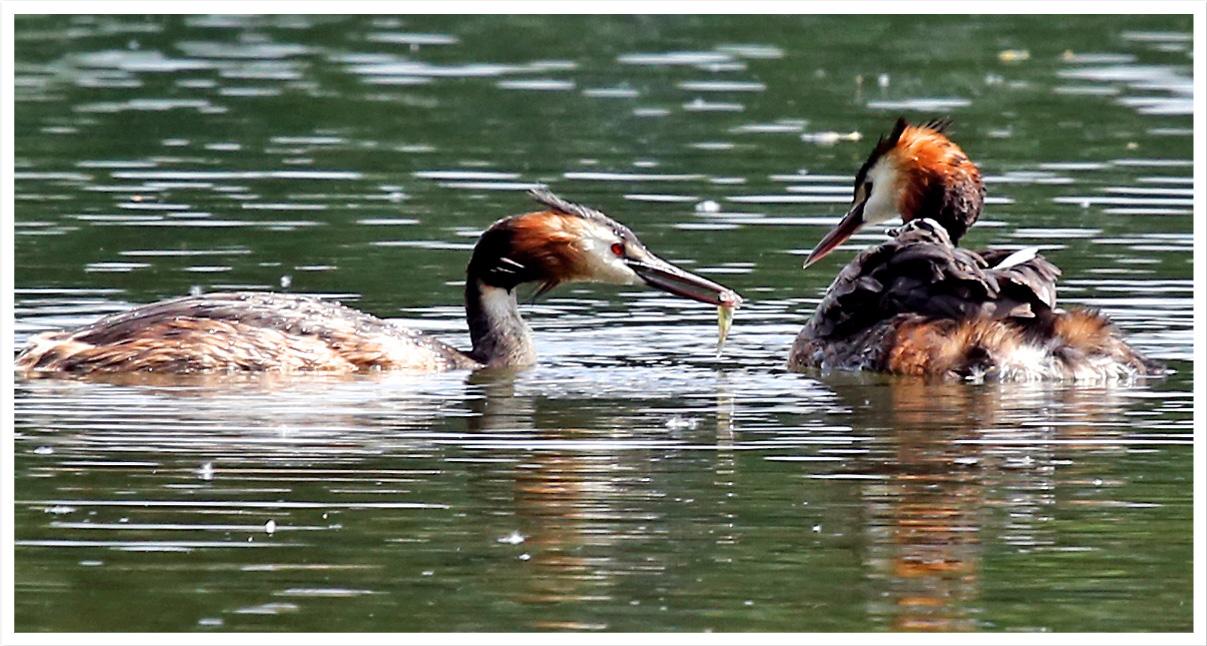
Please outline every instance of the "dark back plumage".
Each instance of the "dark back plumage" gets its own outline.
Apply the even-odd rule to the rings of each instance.
[[[1003,269],[997,269],[985,256],[953,245],[944,228],[928,218],[910,221],[897,230],[892,240],[864,251],[839,273],[806,328],[819,337],[832,338],[845,336],[902,313],[913,313],[940,318],[1031,318],[1056,306],[1056,281],[1061,272],[1056,266],[1039,256]],[[994,254],[991,258],[999,262],[1007,256]]]
[[[1061,272],[1055,265],[1033,253],[998,250],[979,253],[953,246],[944,229],[929,219],[909,221],[887,243],[865,250],[839,274],[792,348],[788,364],[795,369],[813,367],[859,369],[904,374],[962,378],[1111,380],[1164,373],[1165,367],[1133,350],[1107,318],[1091,310],[1062,311],[1056,307],[1056,281]]]

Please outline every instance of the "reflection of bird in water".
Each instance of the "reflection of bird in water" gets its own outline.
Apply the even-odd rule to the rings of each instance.
[[[539,283],[538,296],[563,282],[586,281],[646,285],[701,302],[732,307],[742,301],[733,291],[652,255],[628,228],[595,210],[565,201],[542,189],[531,193],[545,210],[498,220],[481,236],[468,263],[465,293],[466,315],[474,348],[465,354],[419,331],[402,328],[356,310],[306,296],[248,292],[221,293],[172,299],[109,316],[73,332],[42,334],[32,339],[17,358],[16,367],[27,373],[251,371],[351,371],[373,369],[437,370],[526,366],[537,360],[530,329],[521,319],[514,288],[523,283]]]
[[[470,492],[486,503],[482,526],[493,530],[491,539],[516,556],[513,567],[497,569],[491,579],[506,589],[509,598],[527,609],[521,624],[535,630],[628,630],[647,625],[652,601],[686,592],[680,588],[695,570],[684,567],[699,545],[706,546],[698,558],[710,561],[736,541],[735,452],[722,448],[714,459],[710,452],[694,451],[688,463],[670,457],[683,452],[682,443],[699,445],[698,432],[706,436],[711,431],[694,426],[671,430],[668,441],[665,427],[645,429],[634,418],[647,419],[647,408],[632,409],[632,402],[608,399],[558,399],[517,394],[512,374],[476,373],[470,379],[484,394],[470,401],[469,429],[479,446],[470,441],[462,460],[471,465]],[[726,393],[717,399],[717,440],[723,447],[732,444],[731,401]],[[693,466],[702,462],[713,468],[698,474]],[[629,612],[610,611],[629,599]],[[601,612],[583,612],[584,607],[597,607]]]
[[[877,430],[884,448],[852,464],[862,475],[876,475],[860,487],[868,576],[876,585],[869,605],[875,619],[901,631],[962,631],[983,629],[984,590],[1003,586],[999,567],[986,567],[987,556],[1039,548],[1056,543],[1057,528],[1052,521],[1058,485],[1084,478],[1076,460],[1059,468],[1058,450],[1097,454],[1107,447],[1100,443],[1077,443],[1087,437],[1118,437],[1109,429],[1126,414],[1108,388],[1063,387],[1040,383],[1004,383],[974,387],[954,382],[890,378],[885,397],[861,395],[852,410],[856,427]],[[1091,503],[1066,492],[1061,505]]]
[[[1056,283],[1060,270],[1030,249],[974,252],[954,246],[981,214],[985,190],[978,169],[944,133],[945,120],[910,126],[901,118],[887,137],[882,138],[856,176],[853,207],[810,253],[805,268],[817,262],[863,226],[900,216],[904,223],[886,243],[865,250],[840,272],[790,351],[789,368],[857,369],[904,374],[1016,380],[1049,379],[1106,380],[1164,373],[1164,368],[1131,348],[1106,316],[1086,309],[1061,310],[1056,308]]]
[[[891,410],[870,413],[894,429],[885,465],[870,467],[884,473],[884,481],[869,483],[863,490],[871,579],[878,581],[879,596],[872,602],[873,614],[887,619],[894,631],[962,631],[976,629],[975,604],[980,592],[985,495],[981,472],[975,469],[978,446],[960,442],[975,435],[977,412],[985,408],[984,393],[960,384],[930,383],[914,380],[895,380],[891,385],[891,396],[882,404]]]

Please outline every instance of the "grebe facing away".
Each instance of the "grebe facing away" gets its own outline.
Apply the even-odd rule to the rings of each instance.
[[[1164,367],[1131,349],[1106,316],[1086,309],[1061,310],[1056,307],[1056,283],[1060,270],[1030,249],[974,252],[954,246],[982,212],[984,189],[978,169],[944,133],[947,120],[912,126],[901,118],[888,136],[882,138],[856,176],[853,207],[806,258],[805,268],[821,259],[863,226],[900,216],[904,223],[886,243],[865,250],[841,271],[791,348],[789,368],[853,369],[913,375],[1014,380],[1110,380],[1165,373]]]
[[[742,299],[731,290],[679,268],[649,252],[630,230],[598,211],[562,200],[548,191],[535,190],[530,193],[546,210],[501,219],[493,224],[478,240],[468,265],[465,291],[466,315],[473,345],[471,352],[461,352],[421,332],[403,328],[348,307],[302,295],[249,292],[218,293],[172,299],[108,316],[73,332],[40,334],[32,339],[16,359],[16,367],[27,374],[150,371],[172,372],[221,371],[353,371],[371,369],[440,370],[527,366],[536,360],[530,329],[520,318],[515,290],[521,283],[540,283],[538,296],[563,282],[586,281],[645,285],[709,304],[736,308]]]

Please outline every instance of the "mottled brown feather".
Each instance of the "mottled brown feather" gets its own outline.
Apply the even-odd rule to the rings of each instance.
[[[236,292],[172,299],[106,317],[70,333],[45,333],[32,338],[16,361],[16,367],[23,372],[68,373],[134,371],[193,372],[226,371],[312,371],[345,372],[374,369],[437,370],[477,365],[461,353],[426,335],[397,326],[355,310],[307,296],[268,293]]]

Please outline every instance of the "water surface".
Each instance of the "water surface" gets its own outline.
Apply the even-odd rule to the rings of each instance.
[[[1192,268],[1191,19],[1178,16],[615,17],[51,16],[16,20],[15,341],[161,298],[214,289],[271,289],[325,295],[468,347],[460,303],[464,266],[475,237],[495,219],[532,208],[522,190],[539,183],[624,221],[657,253],[733,287],[746,296],[722,358],[715,357],[715,311],[640,288],[565,286],[523,309],[535,332],[542,363],[529,371],[477,374],[17,381],[15,393],[16,629],[22,631],[883,631],[1190,631],[1192,620]],[[990,202],[969,246],[1038,247],[1063,269],[1060,301],[1103,309],[1137,347],[1176,370],[1166,380],[1115,387],[937,384],[867,375],[796,375],[783,369],[788,346],[843,261],[884,234],[870,228],[807,273],[801,260],[849,204],[853,173],[899,114],[917,120],[952,115],[954,136],[986,174]]]

